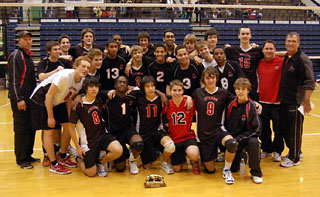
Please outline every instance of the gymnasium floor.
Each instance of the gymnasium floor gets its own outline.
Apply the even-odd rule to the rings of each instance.
[[[141,168],[139,175],[131,175],[127,169],[124,173],[110,172],[107,178],[97,177],[93,178],[89,178],[83,175],[79,168],[72,169],[72,174],[68,175],[60,175],[49,173],[48,168],[42,167],[40,163],[35,164],[33,170],[23,170],[16,166],[14,153],[12,115],[9,101],[7,98],[7,91],[0,89],[0,196],[65,196],[69,195],[84,196],[181,196],[206,196],[211,195],[228,197],[237,195],[254,196],[320,196],[320,181],[319,177],[320,149],[320,89],[318,86],[312,97],[312,102],[317,106],[305,119],[303,141],[302,149],[305,156],[300,165],[292,168],[281,168],[278,163],[272,162],[271,158],[262,159],[261,165],[263,172],[264,183],[259,185],[253,183],[250,177],[249,170],[247,167],[245,177],[239,177],[239,173],[233,173],[236,181],[234,185],[226,185],[221,176],[221,172],[223,167],[223,163],[217,163],[217,171],[214,175],[209,175],[202,172],[200,175],[194,175],[186,165],[183,172],[172,175],[166,175],[160,168],[160,163],[156,162],[155,169],[149,170],[145,170]],[[145,189],[143,185],[146,176],[152,173],[156,173],[164,176],[167,187],[159,188]],[[43,154],[41,148],[41,132],[37,132],[36,139],[34,157],[42,158]],[[286,149],[283,154],[287,153]]]

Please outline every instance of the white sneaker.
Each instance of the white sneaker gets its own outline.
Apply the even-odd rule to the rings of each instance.
[[[298,166],[300,163],[300,161],[296,162],[294,162],[288,158],[284,160],[284,161],[280,163],[280,166],[285,167],[289,167]]]
[[[275,152],[273,152],[273,161],[276,162],[280,162],[281,161],[281,157],[279,153]]]
[[[69,145],[68,148],[68,153],[74,157],[75,159],[78,155],[79,156],[77,152],[77,151],[73,146]]]
[[[105,169],[104,165],[99,163],[97,164],[98,170],[98,176],[102,177],[106,177],[107,175],[107,171]]]
[[[136,159],[130,161],[129,159],[129,169],[131,174],[138,174],[139,172],[139,170]]]
[[[263,152],[261,154],[261,159],[265,158],[272,155],[271,153]]]
[[[225,183],[228,184],[234,184],[235,181],[233,176],[232,175],[231,171],[229,170],[231,169],[224,169],[222,173],[222,177],[225,179]]]
[[[263,183],[263,178],[261,177],[256,176],[252,176],[253,182],[257,184],[259,184]]]
[[[172,167],[169,163],[165,162],[163,162],[161,163],[162,171],[163,169],[166,173],[167,174],[173,174],[174,172],[174,171]]]

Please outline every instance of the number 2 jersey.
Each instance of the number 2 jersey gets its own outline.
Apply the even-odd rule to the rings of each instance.
[[[217,87],[213,93],[209,93],[205,88],[199,88],[194,91],[192,95],[195,103],[195,108],[197,112],[197,130],[199,141],[209,139],[215,135],[215,132],[222,130],[222,118],[224,110],[229,99],[230,99],[234,96],[230,92],[222,88]]]
[[[186,109],[185,104],[187,99],[183,97],[183,99],[179,106],[175,105],[172,99],[169,100],[169,104],[163,108],[163,114],[167,114],[166,115],[169,121],[169,127],[168,131],[171,138],[174,142],[174,143],[178,143],[184,141],[188,139],[195,139],[195,134],[193,130],[191,128],[192,124],[192,120],[195,113],[195,106],[193,105],[192,109],[188,110]]]
[[[164,93],[166,93],[166,89],[167,79],[171,65],[171,64],[165,62],[164,64],[160,64],[155,61],[154,61],[148,65],[148,75],[151,75],[156,81],[156,89]]]
[[[80,138],[80,144],[82,148],[86,151],[90,149],[94,149],[93,147],[97,146],[99,144],[99,140],[103,132],[107,132],[105,127],[105,123],[102,117],[102,101],[100,101],[97,96],[97,98],[91,103],[87,102],[83,102],[82,105],[79,103],[76,108],[75,110],[71,110],[70,117],[70,123],[75,124]]]

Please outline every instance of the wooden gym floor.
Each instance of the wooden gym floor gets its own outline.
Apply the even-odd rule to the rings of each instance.
[[[271,158],[262,159],[261,164],[264,182],[259,185],[253,183],[250,177],[249,170],[247,166],[245,177],[239,177],[239,173],[233,173],[236,181],[234,185],[226,185],[221,176],[221,172],[223,167],[223,163],[217,163],[217,172],[211,176],[203,172],[199,175],[194,175],[186,166],[184,172],[167,175],[160,169],[160,162],[156,162],[155,169],[149,170],[145,170],[140,167],[140,173],[137,175],[131,175],[126,168],[125,173],[110,172],[107,178],[97,177],[93,178],[89,178],[83,175],[79,168],[72,169],[72,174],[68,175],[60,175],[49,173],[48,168],[42,167],[40,163],[35,164],[33,170],[23,170],[16,166],[15,162],[12,118],[12,114],[6,90],[0,90],[0,196],[65,196],[69,195],[84,196],[181,196],[234,196],[238,195],[251,196],[320,196],[320,104],[320,89],[318,86],[312,97],[312,102],[317,106],[310,115],[306,116],[304,124],[304,131],[302,148],[304,157],[299,166],[288,168],[279,167],[279,163],[273,162]],[[167,187],[159,188],[145,189],[143,185],[146,176],[152,173],[156,173],[164,176]],[[41,148],[41,132],[37,132],[33,156],[42,159],[43,155]],[[287,148],[283,154],[287,154]]]

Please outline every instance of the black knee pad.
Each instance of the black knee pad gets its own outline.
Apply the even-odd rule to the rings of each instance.
[[[235,139],[229,139],[225,142],[225,146],[228,152],[233,153],[235,153],[237,150],[237,143]]]
[[[141,152],[143,149],[144,145],[143,141],[136,141],[138,142],[133,142],[132,147],[132,149],[138,152]]]
[[[116,168],[115,168],[117,172],[124,172],[126,168],[125,167],[120,169]]]

